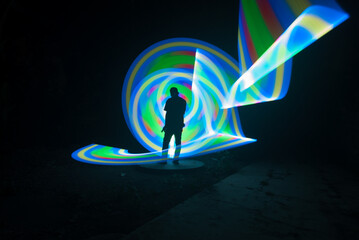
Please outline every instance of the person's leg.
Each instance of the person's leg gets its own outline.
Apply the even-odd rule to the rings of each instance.
[[[170,140],[173,134],[173,133],[168,130],[166,131],[165,132],[164,139],[163,139],[162,156],[164,158],[168,158],[168,149]],[[163,162],[161,163],[165,163],[167,162]]]
[[[175,159],[173,163],[176,164],[178,164],[178,159],[180,154],[181,148],[181,143],[182,129],[181,129],[179,130],[178,130],[174,133],[175,137],[176,150],[175,151],[175,157],[174,157]]]

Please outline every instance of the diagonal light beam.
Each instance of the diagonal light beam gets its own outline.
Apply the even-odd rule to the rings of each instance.
[[[350,16],[347,13],[326,7],[314,5],[306,9],[270,47],[238,80],[233,84],[228,93],[222,108],[229,108],[237,106],[235,98],[237,94],[249,88],[259,80],[275,69],[289,59],[325,34],[344,21]]]

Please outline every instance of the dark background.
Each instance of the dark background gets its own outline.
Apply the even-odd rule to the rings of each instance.
[[[128,1],[124,3],[117,1],[14,1],[2,1],[1,44],[1,139],[4,151],[13,151],[19,148],[65,148],[71,151],[91,143],[122,147],[138,152],[141,147],[132,136],[125,124],[121,106],[121,95],[123,79],[132,62],[144,49],[160,40],[175,37],[188,37],[203,40],[215,45],[237,58],[237,29],[238,1]],[[278,151],[294,152],[301,155],[315,154],[323,158],[334,155],[345,161],[350,161],[357,157],[358,131],[358,95],[356,91],[356,61],[358,38],[358,23],[356,14],[357,6],[343,0],[339,4],[352,16],[348,20],[294,57],[291,83],[288,94],[283,100],[239,108],[244,132],[248,137],[259,139],[255,147],[267,152]]]
[[[38,165],[45,164],[50,159],[41,157],[41,153],[60,154],[64,162],[74,161],[69,156],[74,150],[92,143],[127,148],[131,152],[145,151],[131,134],[127,127],[122,113],[121,98],[123,80],[133,60],[145,49],[156,42],[173,37],[187,37],[209,42],[237,58],[238,1],[229,0],[214,1],[210,0],[157,1],[133,0],[123,2],[106,0],[100,1],[44,1],[6,0],[0,2],[0,41],[1,117],[0,122],[1,149],[0,162],[3,175],[9,177],[15,171],[36,161]],[[358,172],[358,122],[359,118],[357,78],[358,30],[357,3],[349,0],[337,0],[343,9],[350,14],[350,18],[294,57],[291,82],[287,96],[279,101],[243,107],[239,109],[243,130],[246,136],[257,139],[257,143],[247,145],[236,152],[241,156],[256,158],[279,156],[294,156],[299,159],[314,159],[318,162],[349,166],[351,170]],[[24,157],[19,157],[24,148],[28,154]]]

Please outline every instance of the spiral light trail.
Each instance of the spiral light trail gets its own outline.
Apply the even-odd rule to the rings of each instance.
[[[143,164],[162,161],[161,152],[163,136],[161,131],[165,121],[165,113],[163,109],[171,87],[177,87],[181,97],[186,100],[188,107],[185,116],[185,127],[183,131],[181,157],[185,157],[214,152],[255,142],[255,139],[247,138],[242,131],[238,111],[235,107],[282,99],[286,94],[289,86],[292,61],[293,56],[348,18],[347,14],[332,0],[244,0],[240,2],[238,37],[238,48],[239,62],[220,49],[206,42],[187,38],[178,38],[165,40],[152,45],[139,55],[129,69],[123,86],[122,99],[122,108],[127,124],[133,135],[149,152],[133,154],[124,149],[94,144],[89,145],[74,152],[71,156],[76,160],[93,164],[116,165]]]

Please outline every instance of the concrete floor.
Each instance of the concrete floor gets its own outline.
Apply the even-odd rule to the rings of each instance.
[[[339,171],[336,167],[328,165],[324,167],[311,164],[300,164],[287,161],[269,162],[261,161],[243,168],[236,173],[228,177],[202,192],[193,196],[162,215],[154,219],[126,236],[113,234],[91,237],[90,240],[121,239],[131,240],[136,239],[168,239],[172,240],[181,239],[258,239],[262,240],[271,239],[344,239],[359,239],[358,229],[359,217],[359,186],[357,178],[344,170]]]

